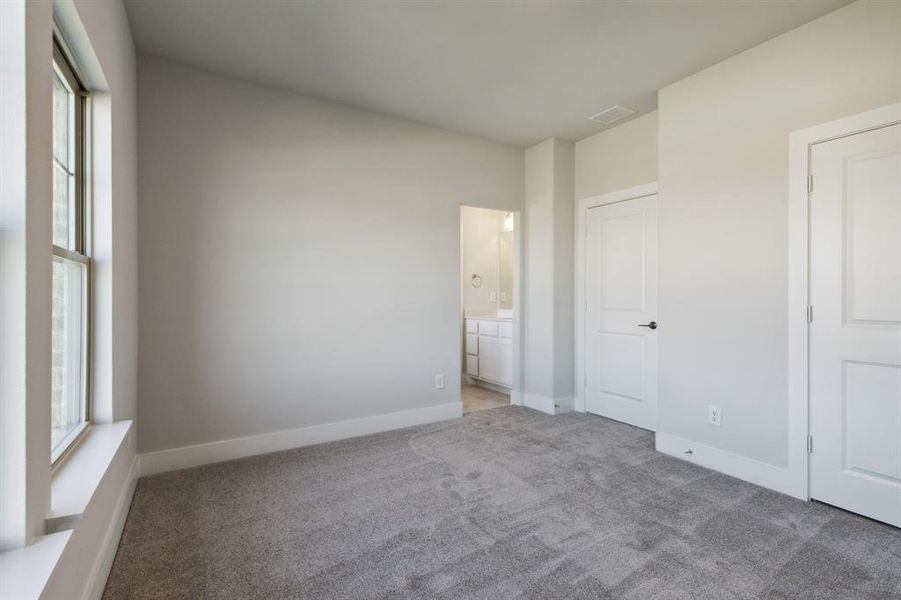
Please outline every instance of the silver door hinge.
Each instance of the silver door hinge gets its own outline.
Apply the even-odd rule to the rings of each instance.
[[[810,194],[813,190],[813,176],[811,173],[809,176],[808,174],[807,185],[807,190]]]
[[[589,308],[589,302],[587,298],[586,297],[584,304],[584,311],[587,312],[588,312]]]
[[[814,452],[813,451],[813,440],[812,436],[808,436],[807,445],[807,450],[809,454]]]
[[[812,324],[813,318],[813,309],[812,305],[808,305],[807,308],[807,321]]]

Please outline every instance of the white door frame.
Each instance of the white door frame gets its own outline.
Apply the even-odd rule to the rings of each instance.
[[[788,222],[789,226],[788,303],[788,468],[792,489],[785,492],[808,501],[810,480],[808,448],[809,430],[809,284],[810,280],[809,197],[810,158],[813,145],[901,122],[901,102],[791,133],[789,137],[789,183]]]
[[[576,359],[576,372],[574,409],[579,412],[585,413],[585,383],[586,379],[585,360],[585,341],[584,336],[586,297],[585,288],[585,271],[586,267],[585,254],[585,245],[587,222],[587,211],[592,208],[654,195],[658,192],[657,182],[652,182],[630,188],[579,200],[576,213],[575,283],[576,291],[576,303],[575,307],[576,323],[575,355]]]

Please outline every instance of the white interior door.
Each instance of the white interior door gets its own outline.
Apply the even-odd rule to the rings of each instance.
[[[657,196],[653,195],[588,209],[587,214],[587,237],[585,241],[586,295],[585,341],[586,411],[598,414],[651,430],[657,429],[657,332],[655,323],[657,307]]]
[[[810,325],[810,428],[813,446],[810,461],[810,497],[901,527],[901,125],[894,125],[814,145],[811,154],[812,192],[810,198],[811,229],[810,300],[813,315]]]

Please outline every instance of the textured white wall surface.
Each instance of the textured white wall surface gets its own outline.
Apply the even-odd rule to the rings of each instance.
[[[577,200],[629,188],[657,180],[657,110],[575,143],[575,199]]]
[[[460,347],[460,204],[519,211],[523,195],[523,150],[394,118],[262,87],[143,57],[139,63],[140,189],[140,374],[139,447],[144,452],[454,402],[459,398]],[[436,373],[448,375],[445,390],[433,387]]]
[[[779,466],[787,461],[787,255],[788,141],[790,132],[901,101],[901,2],[856,2],[659,91],[659,300],[660,431]],[[706,426],[706,404],[722,407],[722,428]]]
[[[548,399],[562,398],[564,403],[569,404],[573,393],[573,233],[574,229],[573,190],[573,143],[550,139],[527,149],[525,155],[525,237],[526,241],[525,264],[525,317],[524,350],[525,392]]]
[[[476,313],[491,313],[499,308],[498,296],[499,288],[499,238],[505,213],[500,211],[463,206],[461,210],[461,281],[463,308],[465,314]],[[472,282],[472,274],[477,274],[481,279],[481,287],[473,287]],[[491,292],[495,292],[495,300],[491,300]]]

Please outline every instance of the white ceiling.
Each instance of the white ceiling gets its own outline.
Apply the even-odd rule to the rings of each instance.
[[[525,147],[552,136],[576,141],[604,128],[586,118],[616,103],[645,112],[655,109],[657,89],[844,5],[848,0],[668,0],[542,1],[418,1],[376,0],[346,1],[259,0],[125,0],[138,51],[233,76]]]

